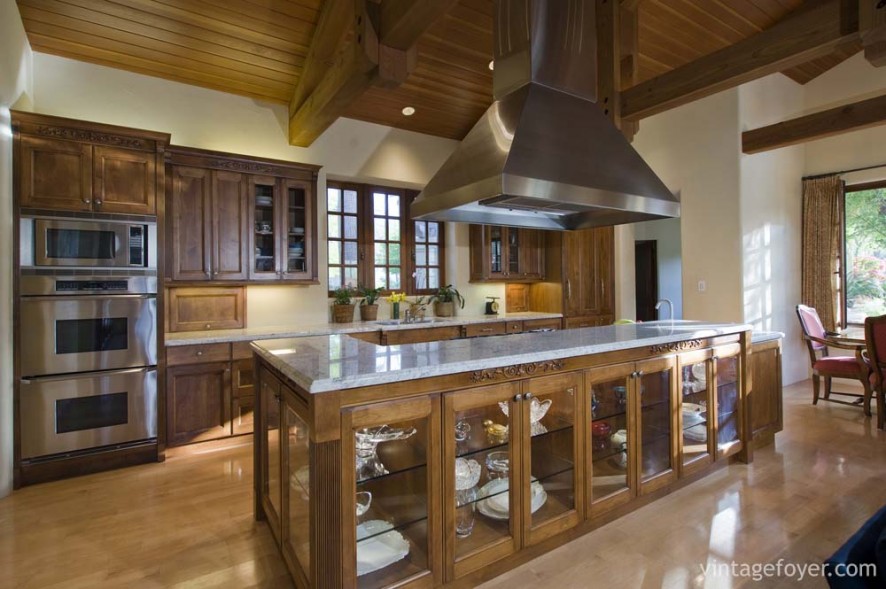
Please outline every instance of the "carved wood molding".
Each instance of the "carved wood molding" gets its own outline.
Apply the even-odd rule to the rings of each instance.
[[[474,371],[470,378],[471,382],[477,383],[489,380],[506,379],[518,377],[531,376],[537,373],[545,373],[560,370],[565,366],[562,359],[552,360],[539,362],[520,364],[492,369]]]
[[[686,340],[682,341],[650,346],[650,353],[657,354],[668,352],[677,352],[701,347],[703,344],[703,340],[696,339],[694,340]]]
[[[215,160],[210,163],[211,166],[229,170],[247,172],[275,173],[275,168],[268,165],[255,163],[223,160]]]
[[[126,147],[147,150],[153,149],[153,143],[142,139],[79,129],[49,126],[41,126],[37,128],[37,134],[44,136],[95,143],[105,144],[120,147]]]

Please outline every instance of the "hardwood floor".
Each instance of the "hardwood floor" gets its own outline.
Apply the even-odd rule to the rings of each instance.
[[[876,419],[865,419],[860,408],[827,403],[811,406],[811,385],[808,381],[785,390],[785,428],[774,445],[758,451],[753,466],[733,465],[484,584],[485,589],[525,587],[615,587],[653,589],[737,588],[751,583],[750,579],[704,578],[699,565],[716,562],[822,562],[872,513],[886,502],[886,433],[876,430]],[[251,506],[251,444],[234,447],[207,445],[177,451],[164,463],[141,466],[25,488],[0,501],[0,587],[42,588],[157,587],[292,587],[266,527],[253,524]],[[754,587],[826,587],[821,579],[797,581],[783,578],[763,580]]]

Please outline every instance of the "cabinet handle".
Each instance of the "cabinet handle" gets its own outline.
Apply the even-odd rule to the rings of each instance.
[[[513,399],[515,401],[513,402],[518,402],[521,400],[521,396],[520,394],[516,394]]]
[[[492,328],[484,328],[480,329],[480,332],[491,332],[492,330]]]
[[[571,283],[569,279],[567,277],[566,281],[567,299],[571,299]]]
[[[530,400],[533,396],[531,392],[528,392],[523,395],[523,399],[526,400]]]

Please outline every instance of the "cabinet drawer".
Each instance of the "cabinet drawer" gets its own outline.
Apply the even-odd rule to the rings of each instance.
[[[461,328],[458,326],[444,326],[444,327],[395,330],[381,331],[381,345],[393,345],[419,343],[456,339],[461,336]]]
[[[234,342],[231,344],[232,348],[232,359],[236,360],[253,359],[253,353],[250,342]]]
[[[245,327],[245,287],[200,287],[198,288],[167,288],[167,310],[168,332],[239,328]]]
[[[494,323],[488,323],[470,324],[464,326],[464,337],[472,337],[498,335],[503,335],[507,333],[507,322],[496,322]]]
[[[523,323],[523,329],[525,332],[538,331],[544,331],[561,330],[561,319],[557,318],[552,318],[550,319],[545,319],[525,320]]]
[[[563,320],[565,328],[569,329],[574,328],[592,327],[609,325],[613,323],[613,317],[610,315],[595,315],[591,316],[587,316],[566,318]]]
[[[507,321],[506,324],[506,333],[522,333],[524,330],[524,321]]]
[[[210,362],[230,361],[230,344],[226,343],[220,343],[218,344],[206,344],[170,347],[166,349],[167,361],[167,365],[172,366]]]

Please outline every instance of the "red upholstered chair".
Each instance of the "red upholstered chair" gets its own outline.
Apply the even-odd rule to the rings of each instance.
[[[826,332],[816,310],[810,306],[798,305],[796,309],[808,348],[813,371],[813,383],[814,391],[813,404],[817,404],[820,396],[820,378],[823,377],[825,381],[824,399],[846,404],[856,404],[830,399],[831,393],[854,397],[860,397],[863,402],[865,415],[871,415],[870,405],[872,393],[868,379],[870,370],[859,354],[848,356],[828,356],[828,347],[859,351],[858,347],[826,340]],[[832,391],[831,382],[833,377],[860,380],[864,390],[864,395]]]
[[[871,370],[870,379],[871,390],[877,394],[878,429],[886,429],[886,315],[875,317],[869,317],[865,319],[866,360]]]

